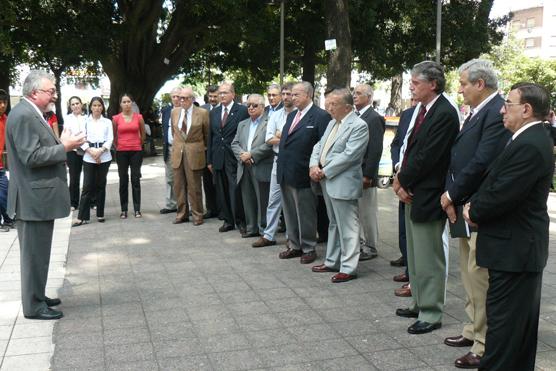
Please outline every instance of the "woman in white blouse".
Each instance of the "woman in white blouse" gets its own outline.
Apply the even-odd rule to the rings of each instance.
[[[76,210],[79,205],[80,182],[83,160],[83,153],[76,150],[67,152],[67,163],[69,171],[69,186],[71,205],[71,210]],[[72,96],[68,102],[68,114],[64,120],[64,128],[70,129],[73,134],[85,131],[85,117],[82,111],[82,100],[77,96]]]
[[[113,140],[113,133],[112,122],[108,119],[104,117],[105,111],[105,107],[102,98],[98,97],[93,97],[89,105],[91,114],[86,118],[85,129],[87,141],[81,147],[85,152],[83,159],[84,181],[77,221],[71,225],[75,227],[88,223],[90,216],[90,203],[93,196],[96,196],[96,207],[97,220],[101,223],[105,221],[104,215],[107,175],[112,158],[110,151]]]

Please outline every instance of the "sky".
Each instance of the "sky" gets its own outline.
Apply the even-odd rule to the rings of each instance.
[[[519,9],[528,8],[544,4],[543,3],[543,0],[532,0],[525,1],[521,0],[495,0],[490,14],[491,18],[506,15],[510,10],[514,10]],[[553,0],[544,0],[545,1],[555,1]]]

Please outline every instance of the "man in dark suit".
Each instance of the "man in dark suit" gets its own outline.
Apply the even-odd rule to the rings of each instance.
[[[249,118],[240,122],[232,145],[232,149],[238,161],[237,179],[241,190],[246,222],[246,233],[242,234],[242,238],[257,237],[263,233],[266,225],[266,211],[268,203],[270,180],[274,154],[271,146],[265,142],[265,138],[268,119],[268,115],[264,113],[264,96],[257,94],[250,94],[247,103]]]
[[[405,282],[401,288],[395,289],[395,296],[408,297],[412,296],[409,281],[409,275],[407,267],[407,249],[405,223],[405,210],[404,203],[400,201],[398,205],[398,242],[400,251],[402,256],[396,260],[390,261],[390,266],[406,267],[404,272],[393,277],[394,282]],[[391,157],[394,174],[399,170],[400,165],[400,151],[413,116],[417,102],[414,98],[411,98],[411,107],[405,110],[401,113],[396,133],[390,147]]]
[[[550,96],[544,87],[529,82],[513,85],[501,110],[504,125],[513,135],[502,152],[487,170],[486,176],[479,189],[464,208],[464,216],[467,222],[478,227],[476,264],[488,269],[489,283],[486,301],[487,326],[485,352],[480,364],[480,369],[492,371],[513,370],[531,371],[535,369],[535,363],[543,270],[548,258],[549,218],[547,211],[547,198],[554,170],[553,145],[542,124],[550,113]]]
[[[12,110],[8,118],[6,129],[6,142],[10,172],[8,199],[8,216],[17,218],[18,237],[20,246],[21,278],[21,290],[23,313],[26,318],[48,320],[62,318],[63,312],[49,308],[61,304],[59,299],[51,299],[45,296],[54,223],[54,219],[66,217],[70,212],[70,199],[65,167],[66,153],[81,146],[85,141],[85,133],[72,133],[66,128],[58,139],[43,117],[43,113],[48,111],[49,104],[56,102],[57,94],[54,83],[54,77],[42,71],[31,71],[25,80],[22,89],[23,97],[19,104]]]
[[[471,107],[471,112],[465,121],[451,149],[451,161],[446,180],[446,190],[443,194],[440,201],[451,222],[461,217],[461,207],[477,190],[489,165],[498,155],[511,135],[504,127],[500,112],[504,100],[498,93],[497,75],[489,61],[474,59],[459,67],[460,79],[459,93],[463,95],[464,103]],[[445,345],[460,347],[473,345],[469,352],[455,361],[456,367],[477,368],[484,351],[486,329],[486,294],[488,286],[488,271],[476,265],[476,231],[471,231],[468,236],[459,236],[459,254],[461,275],[467,298],[465,308],[470,322],[464,326],[461,335],[445,338]],[[456,214],[455,207],[459,207],[460,213]]]
[[[361,84],[355,87],[353,94],[356,115],[366,122],[369,134],[369,138],[365,153],[362,161],[363,177],[363,192],[358,201],[359,217],[361,225],[361,252],[359,258],[360,262],[378,257],[377,249],[378,241],[378,207],[377,192],[378,172],[379,164],[383,148],[383,140],[385,128],[385,119],[372,108],[373,91],[370,85],[366,84]]]
[[[316,259],[317,203],[316,195],[311,188],[311,181],[309,175],[309,162],[314,145],[319,141],[331,119],[330,114],[313,104],[313,86],[309,83],[304,81],[294,85],[292,89],[292,98],[294,105],[297,109],[289,114],[281,135],[277,165],[277,181],[281,186],[283,201],[283,209],[288,235],[289,244],[287,249],[279,254],[279,259],[287,259],[299,257],[302,264],[312,263]]]
[[[444,190],[444,183],[449,161],[449,150],[459,130],[459,121],[458,112],[442,94],[445,86],[444,69],[438,62],[424,61],[414,66],[412,70],[410,88],[413,97],[420,103],[416,120],[407,140],[407,144],[400,170],[394,178],[393,188],[401,201],[405,203],[406,212],[405,216],[407,243],[407,256],[413,303],[411,307],[397,310],[396,314],[400,316],[418,318],[416,322],[407,328],[410,334],[421,334],[430,332],[441,327],[445,292],[445,260],[442,236],[445,225],[446,216],[438,201]]]
[[[210,138],[208,148],[208,168],[212,172],[215,182],[218,202],[221,207],[224,224],[219,228],[219,232],[226,232],[234,229],[236,224],[240,229],[244,229],[243,213],[240,196],[237,191],[237,161],[231,148],[231,143],[235,136],[239,122],[249,117],[246,107],[234,102],[235,92],[232,83],[224,83],[219,86],[220,105],[210,112]]]
[[[205,199],[206,212],[203,219],[207,219],[220,216],[220,208],[216,201],[216,192],[214,182],[211,171],[206,166],[203,170],[203,188]],[[200,107],[203,108],[210,112],[219,105],[218,85],[209,85],[207,88],[207,94],[208,102]]]
[[[166,214],[176,212],[177,208],[176,203],[176,199],[173,188],[174,180],[174,173],[170,160],[173,142],[172,128],[171,123],[171,110],[180,106],[180,101],[179,96],[181,92],[181,87],[174,87],[170,93],[172,105],[169,105],[162,109],[162,119],[161,117],[163,136],[163,157],[165,165],[166,192],[165,201],[165,207],[159,211],[162,214]]]

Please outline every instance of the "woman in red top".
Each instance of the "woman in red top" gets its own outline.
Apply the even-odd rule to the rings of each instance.
[[[119,178],[119,191],[121,207],[121,211],[120,218],[124,219],[127,218],[128,204],[128,185],[129,181],[128,172],[129,168],[131,171],[131,180],[134,214],[136,218],[141,218],[140,205],[141,192],[140,187],[140,179],[141,175],[140,170],[142,163],[142,148],[145,138],[145,124],[142,115],[133,112],[132,107],[133,100],[129,94],[125,93],[120,98],[121,113],[112,117],[114,137],[113,142],[116,148],[116,160],[118,168]]]
[[[54,107],[53,103],[52,105],[51,109],[49,112],[45,113],[45,120],[46,118],[48,124],[52,129],[57,137],[59,138],[59,131],[58,120],[56,115],[53,111]]]

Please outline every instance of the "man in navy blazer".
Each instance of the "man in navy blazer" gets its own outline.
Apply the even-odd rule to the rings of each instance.
[[[451,223],[457,218],[462,218],[461,211],[463,205],[478,189],[488,167],[499,154],[512,134],[504,128],[500,112],[504,100],[498,93],[498,81],[492,64],[485,60],[474,59],[465,63],[459,68],[460,78],[459,93],[463,94],[464,102],[471,107],[471,112],[465,121],[452,147],[450,165],[446,180],[446,190],[440,200],[442,207],[447,213]],[[457,347],[472,346],[469,352],[455,361],[456,367],[477,368],[484,353],[486,330],[486,295],[488,287],[488,269],[477,266],[475,257],[476,253],[476,232],[472,230],[468,236],[459,236],[459,249],[460,271],[467,298],[465,308],[470,322],[464,326],[461,335],[446,338],[444,344]],[[459,207],[460,212],[457,216],[455,207]]]
[[[218,202],[221,207],[222,216],[224,220],[223,225],[219,228],[219,232],[226,232],[234,229],[236,224],[240,230],[244,228],[243,211],[240,195],[237,189],[237,160],[231,148],[231,144],[236,134],[238,123],[249,117],[247,107],[234,102],[235,91],[232,83],[224,83],[219,86],[220,105],[210,111],[210,126],[207,156],[208,168],[213,174],[215,181]]]
[[[163,136],[163,157],[165,165],[166,192],[165,201],[165,207],[159,211],[162,215],[178,211],[177,210],[177,204],[173,189],[174,177],[170,158],[173,141],[172,128],[170,121],[171,119],[171,110],[180,106],[180,101],[181,87],[174,87],[170,93],[172,105],[169,105],[162,109],[162,119],[161,117]]]
[[[317,199],[311,188],[311,180],[309,176],[309,162],[314,145],[318,142],[324,133],[331,118],[327,112],[313,104],[313,86],[309,83],[304,81],[294,85],[292,89],[292,96],[293,104],[297,109],[289,114],[281,135],[277,165],[277,181],[280,185],[282,192],[284,214],[289,243],[287,249],[279,254],[279,259],[287,259],[299,257],[302,264],[312,263],[316,258],[315,247],[317,243],[316,235],[317,227]]]
[[[449,163],[450,148],[459,130],[459,117],[457,111],[442,93],[445,87],[444,68],[438,62],[424,61],[414,66],[411,73],[410,91],[415,99],[420,102],[419,113],[409,136],[400,169],[394,178],[393,188],[401,201],[405,203],[405,216],[407,241],[408,265],[413,302],[411,307],[397,309],[396,315],[419,319],[406,330],[411,334],[422,334],[430,332],[441,327],[445,294],[445,258],[442,237],[445,226],[446,215],[438,201],[444,190],[445,178]]]
[[[505,370],[535,370],[535,363],[543,270],[548,257],[549,225],[550,221],[547,209],[547,200],[554,169],[553,150],[554,146],[542,124],[550,113],[550,95],[544,87],[529,82],[513,85],[501,110],[504,126],[513,134],[502,152],[487,170],[484,180],[463,211],[465,219],[472,225],[478,226],[476,264],[488,269],[489,285],[486,301],[487,330],[484,356],[481,360],[479,369],[492,371]]]
[[[411,290],[408,283],[409,281],[409,275],[407,267],[407,249],[405,225],[405,212],[404,203],[400,201],[398,207],[398,239],[399,249],[402,256],[399,258],[390,262],[390,265],[401,267],[405,266],[406,267],[404,272],[393,277],[394,282],[407,282],[402,287],[395,290],[395,295],[403,297],[411,297]],[[391,158],[394,174],[399,170],[400,152],[402,146],[413,115],[417,101],[413,98],[411,98],[411,107],[405,110],[401,113],[396,133],[390,147]]]

